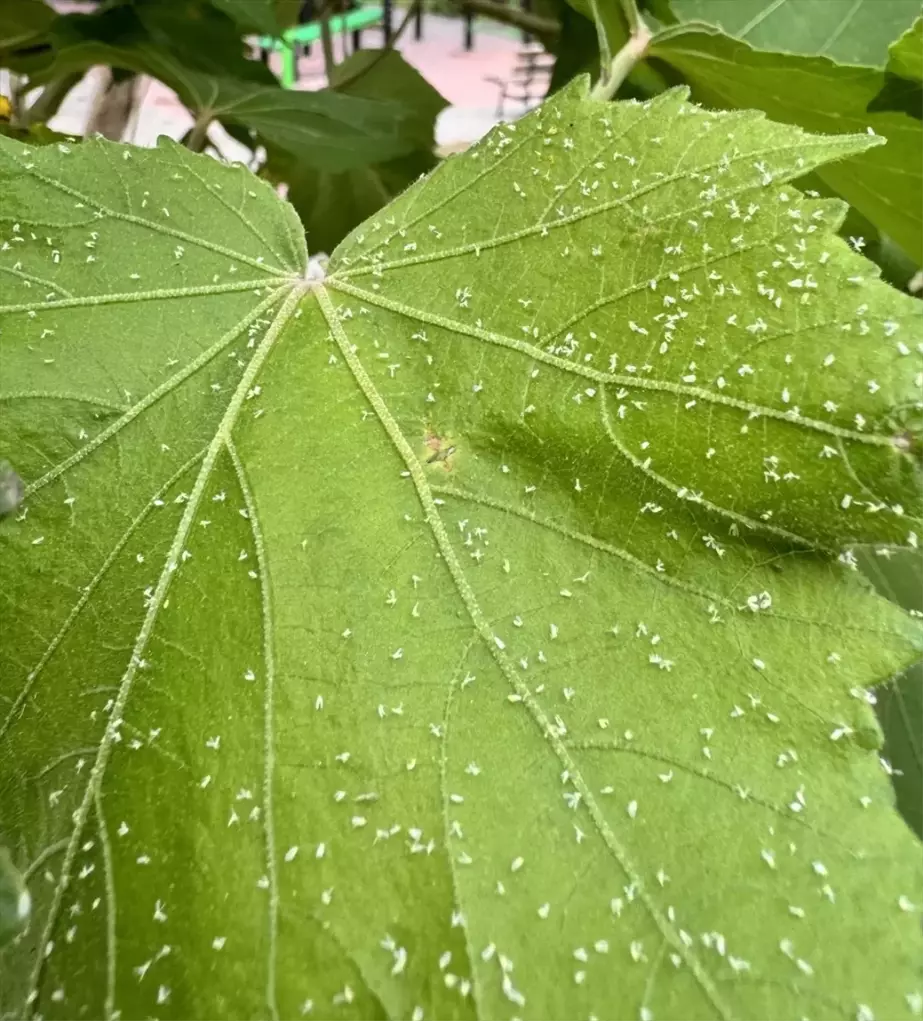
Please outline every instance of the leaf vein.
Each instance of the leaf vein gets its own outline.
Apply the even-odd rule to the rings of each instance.
[[[25,496],[30,496],[52,482],[120,432],[142,413],[180,385],[219,353],[264,312],[277,302],[284,292],[283,288],[278,288],[214,344],[186,366],[148,394],[86,444],[36,481],[26,487]]]
[[[82,800],[74,814],[74,822],[59,880],[55,888],[40,945],[46,945],[54,928],[70,878],[80,839],[97,792],[102,783],[112,748],[117,740],[119,723],[123,718],[135,677],[144,652],[150,639],[196,515],[205,489],[220,453],[225,447],[249,390],[278,336],[293,314],[303,291],[296,286],[290,292],[276,315],[272,324],[251,359],[205,454],[192,492],[187,502],[160,576],[132,650],[127,668],[121,678]],[[33,968],[30,983],[30,997],[37,990],[46,960],[45,955],[40,955]]]
[[[0,271],[23,280],[29,285],[36,283],[49,288],[63,295],[67,298],[73,297],[70,291],[62,286],[42,277],[35,275],[13,267],[0,266]]]
[[[225,293],[253,290],[260,291],[267,286],[267,280],[247,280],[224,283],[177,288],[165,288],[142,291],[80,296],[69,296],[63,299],[0,306],[0,314],[23,312],[37,312],[67,308],[94,306],[133,302],[150,301],[201,296],[210,296]]]
[[[288,272],[278,267],[271,266],[254,258],[244,255],[216,242],[196,237],[176,228],[130,213],[123,213],[100,204],[79,191],[38,171],[33,164],[24,164],[13,158],[22,171],[53,188],[76,199],[98,212],[101,218],[107,218],[140,226],[153,232],[176,238],[198,247],[206,249],[278,276],[289,276]]]
[[[680,487],[664,476],[655,471],[644,461],[632,453],[620,440],[614,428],[608,408],[606,385],[600,390],[600,406],[601,418],[606,433],[616,451],[637,470],[676,497],[733,522],[744,525],[753,531],[767,533],[795,544],[811,549],[819,548],[815,542],[783,528],[731,510],[702,497],[689,495],[687,487]],[[681,490],[686,490],[687,495],[681,495]]]
[[[625,563],[640,573],[670,587],[676,588],[690,595],[732,608],[729,601],[709,591],[659,571],[624,549],[599,539],[594,536],[576,531],[562,524],[545,519],[532,512],[521,509],[494,498],[480,495],[454,487],[439,485],[429,485],[430,492],[476,503],[523,519],[571,540],[612,556]]]
[[[457,558],[442,522],[423,468],[380,396],[349,341],[325,287],[319,286],[315,292],[332,334],[361,391],[372,406],[383,428],[409,471],[427,522],[455,586],[477,632],[506,680],[529,712],[541,733],[570,775],[576,789],[581,793],[583,801],[603,842],[628,879],[638,884],[641,899],[655,924],[682,957],[708,1000],[722,1018],[730,1018],[731,1012],[723,1000],[713,979],[644,889],[636,869],[603,814],[590,787],[534,696],[518,676],[506,656],[494,641],[495,637],[480,607]]]
[[[103,811],[101,790],[97,787],[94,798],[95,812],[98,825],[98,835],[102,852],[106,906],[106,978],[104,1016],[109,1019],[115,1016],[115,1002],[117,959],[117,905],[111,845]]]
[[[243,463],[229,434],[226,440],[226,448],[231,458],[247,511],[255,549],[261,596],[261,616],[263,655],[265,675],[263,754],[264,758],[263,799],[264,810],[262,816],[266,847],[267,873],[269,881],[269,936],[266,1003],[273,1021],[278,1021],[276,982],[279,900],[279,884],[276,852],[273,783],[275,764],[274,733],[274,700],[275,678],[274,637],[270,580],[267,566],[265,545],[256,503]]]
[[[872,446],[894,447],[892,436],[873,433],[862,433],[840,426],[732,397],[700,387],[652,378],[603,371],[553,355],[524,341],[393,301],[375,292],[366,291],[338,278],[329,282],[330,288],[353,296],[411,319],[417,319],[459,334],[517,351],[535,360],[602,384],[612,383],[637,389],[670,394],[677,397],[689,398],[742,411],[752,418],[767,418]]]
[[[0,393],[0,401],[10,401],[34,399],[45,399],[83,403],[98,407],[110,413],[123,413],[126,409],[124,405],[118,405],[104,399],[89,395],[65,392],[47,391],[24,391],[20,392],[12,392]]]
[[[105,559],[97,572],[83,589],[79,598],[31,671],[27,674],[26,683],[15,700],[0,728],[0,742],[4,738],[45,668],[90,600],[92,596],[130,540],[154,508],[154,500],[158,499],[204,455],[203,449],[183,464],[145,505],[141,512],[134,518]]]

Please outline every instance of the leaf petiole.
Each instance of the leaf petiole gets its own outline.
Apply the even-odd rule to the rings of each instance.
[[[652,34],[646,25],[639,19],[638,25],[622,48],[611,59],[607,67],[603,64],[603,73],[591,92],[591,99],[606,101],[610,100],[638,62],[643,57],[652,38]]]
[[[636,0],[621,0],[621,4],[626,21],[628,29],[630,35],[635,35],[644,27],[644,23],[637,5]]]
[[[607,69],[611,67],[612,59],[608,36],[605,25],[600,14],[598,0],[589,0],[597,35],[600,59],[601,81],[609,75]],[[633,7],[632,0],[628,0],[628,6]],[[629,21],[629,31],[633,30]]]
[[[212,116],[210,111],[204,111],[199,113],[193,127],[185,139],[183,144],[189,149],[194,152],[202,152],[208,140],[207,132],[212,120]]]

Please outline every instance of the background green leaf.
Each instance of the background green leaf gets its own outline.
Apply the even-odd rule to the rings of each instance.
[[[98,142],[31,149],[0,139],[3,210],[0,442],[29,486],[23,513],[0,524],[6,572],[0,670],[0,839],[34,880],[32,928],[0,957],[0,1012],[45,1016],[522,1017],[911,1016],[919,994],[919,846],[893,808],[868,688],[911,661],[920,628],[852,575],[844,543],[907,542],[921,515],[918,468],[898,444],[915,392],[918,303],[875,280],[868,263],[835,237],[842,205],[799,195],[791,179],[876,143],[866,136],[813,137],[753,114],[703,113],[674,91],[647,105],[591,102],[581,81],[411,187],[333,253],[326,281],[307,280],[302,230],[292,210],[248,174],[166,143],[147,151]]]
[[[885,754],[893,769],[892,778],[899,810],[918,837],[923,838],[923,662],[918,662],[892,680],[878,688],[876,709],[885,735]],[[916,549],[866,548],[856,551],[860,568],[882,594],[905,609],[923,617],[923,552]]]
[[[829,133],[862,132],[870,129],[888,140],[886,146],[828,164],[818,171],[820,177],[880,230],[895,240],[919,265],[923,260],[923,213],[918,199],[923,190],[923,124],[905,115],[891,112],[866,112],[883,84],[883,72],[870,69],[838,65],[824,57],[809,57],[763,52],[702,25],[666,29],[651,43],[650,56],[679,71],[699,102],[711,107],[761,109],[771,118],[796,124],[807,130]]]
[[[876,709],[885,735],[884,753],[893,771],[892,778],[898,808],[910,827],[918,837],[923,838],[923,723],[923,662],[917,662],[890,682],[878,688]]]
[[[672,9],[681,21],[703,21],[717,26],[730,35],[743,39],[757,49],[814,56],[822,55],[840,63],[880,66],[888,59],[888,45],[920,15],[919,0],[671,0]]]
[[[856,550],[860,568],[883,595],[905,609],[923,614],[923,552],[916,549],[866,548]]]
[[[154,75],[171,87],[189,70],[268,85],[275,84],[276,79],[261,61],[248,59],[238,26],[219,10],[196,0],[140,0],[136,3],[121,3],[107,6],[92,14],[75,13],[59,15],[49,24],[40,40],[30,40],[27,46],[12,46],[0,55],[4,66],[28,75],[33,85],[39,85],[68,72],[85,70],[97,63]]]
[[[639,0],[637,5],[648,24],[657,27],[662,27],[674,24],[679,21],[670,0]]]
[[[74,142],[74,138],[48,128],[45,124],[39,123],[23,127],[13,125],[8,121],[0,120],[0,135],[11,138],[33,145],[46,145],[58,143],[70,144]]]
[[[566,3],[561,5],[559,16],[561,31],[559,39],[555,47],[556,57],[551,77],[549,81],[549,96],[567,85],[579,74],[588,74],[593,81],[598,79],[600,67],[598,36],[595,25],[572,5]]]
[[[395,51],[359,50],[335,68],[331,86],[337,94],[364,100],[388,100],[407,113],[398,126],[409,152],[387,161],[369,161],[369,165],[338,174],[323,171],[304,160],[280,151],[271,152],[266,171],[267,176],[288,183],[288,200],[294,205],[305,228],[311,251],[330,253],[349,231],[376,212],[392,198],[438,162],[434,154],[436,117],[448,105],[441,95]],[[378,141],[374,136],[369,142],[377,148]]]
[[[59,75],[101,64],[152,75],[174,90],[195,118],[217,119],[229,127],[257,133],[257,142],[284,150],[294,166],[339,172],[406,155],[416,147],[404,124],[414,124],[415,112],[396,102],[359,98],[327,89],[316,91],[283,90],[263,63],[245,58],[238,30],[224,15],[205,4],[175,1],[162,4],[117,5],[93,15],[75,14],[60,16],[53,25],[42,48],[10,56],[10,65],[29,75],[33,83],[45,82]]]
[[[278,36],[282,30],[290,24],[287,8],[294,6],[290,0],[209,0],[212,4],[241,24],[243,28],[270,36]]]
[[[889,49],[888,72],[911,81],[923,82],[923,16],[918,16],[913,25],[904,32],[902,36],[891,45]]]
[[[869,110],[899,110],[919,119],[923,118],[923,17],[919,17],[909,29],[890,47],[883,88],[869,106]]]
[[[255,132],[260,142],[286,151],[293,159],[293,168],[316,168],[336,172],[365,166],[412,152],[418,145],[414,129],[418,115],[413,109],[387,99],[365,99],[331,89],[312,91],[286,90],[276,86],[265,87],[231,79],[185,71],[176,83],[177,92],[197,118],[215,118],[223,123]]]
[[[0,13],[0,49],[22,45],[33,38],[45,32],[56,17],[54,10],[42,0],[4,0]]]

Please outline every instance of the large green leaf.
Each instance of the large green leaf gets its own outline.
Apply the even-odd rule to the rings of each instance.
[[[853,206],[849,207],[837,233],[880,267],[883,279],[902,290],[906,290],[910,281],[919,268],[919,263],[911,258],[889,237],[881,233],[872,222],[864,216]],[[797,179],[796,184],[800,189],[813,195],[835,198],[839,197],[817,171]]]
[[[418,146],[414,130],[405,130],[405,125],[415,123],[416,112],[390,99],[364,99],[329,89],[314,91],[285,90],[277,86],[264,86],[186,71],[175,86],[179,95],[199,119],[218,119],[227,125],[245,128],[256,134],[262,144],[279,148],[289,154],[295,166],[313,167],[332,172],[348,170],[408,154]]]
[[[271,36],[277,36],[296,19],[301,0],[210,0],[214,5],[238,22],[243,28]]]
[[[920,15],[920,0],[671,0],[672,9],[681,21],[703,21],[716,25],[729,34],[745,40],[758,49],[807,55],[823,55],[842,63],[880,66],[887,60],[889,44]]]
[[[923,839],[923,662],[919,662],[878,689],[876,707],[885,737],[884,753],[891,767],[891,775],[900,811],[913,830]],[[856,552],[859,566],[881,594],[923,619],[923,549],[893,549],[885,547],[879,549],[859,548]]]
[[[92,141],[65,151],[0,141],[3,393],[0,444],[28,485],[22,511],[0,523],[4,572],[0,681],[0,838],[32,885],[32,927],[0,957],[0,1012],[58,1017],[680,1017],[906,1017],[920,1003],[919,846],[894,810],[867,688],[911,660],[919,629],[836,559],[845,542],[905,542],[920,526],[919,472],[905,452],[906,409],[916,393],[917,303],[875,280],[868,264],[834,236],[841,205],[803,197],[787,180],[875,142],[865,137],[813,137],[753,114],[704,114],[673,91],[646,106],[589,102],[583,80],[417,183],[334,252],[325,281],[309,273],[295,214],[253,177],[165,142],[151,151]]]
[[[900,110],[918,119],[923,119],[923,17],[919,17],[914,23],[890,48],[884,83],[881,91],[870,104],[869,110]]]
[[[336,95],[351,96],[361,101],[388,100],[406,112],[406,117],[399,125],[400,138],[408,151],[393,159],[378,161],[341,173],[326,172],[287,152],[271,151],[266,171],[268,177],[288,183],[288,198],[297,211],[306,231],[308,243],[314,251],[330,252],[357,225],[372,215],[420,176],[435,166],[435,119],[448,104],[440,94],[394,50],[359,50],[335,68],[331,84]]]
[[[55,10],[42,0],[4,0],[0,10],[0,51],[9,47],[22,45],[45,32],[55,19]]]
[[[818,172],[825,182],[869,219],[878,230],[894,239],[919,265],[923,260],[923,210],[918,199],[923,189],[923,124],[903,114],[892,112],[869,113],[867,109],[884,82],[883,72],[867,68],[839,66],[826,58],[762,52],[706,26],[676,26],[656,36],[649,54],[680,72],[692,88],[693,96],[705,105],[726,108],[758,108],[774,119],[798,125],[807,130],[828,133],[871,131],[887,139],[887,145],[827,165]]]
[[[19,46],[2,47],[0,63],[29,76],[31,83],[39,85],[68,72],[84,70],[96,64],[104,64],[158,76],[173,88],[186,69],[270,86],[277,80],[261,62],[247,57],[238,27],[223,13],[197,0],[148,0],[144,2],[114,4],[92,14],[76,13],[60,15],[49,24],[41,37]]]
[[[884,754],[891,771],[898,807],[908,824],[918,837],[923,838],[923,736],[923,662],[918,662],[878,690],[876,707],[885,736]]]

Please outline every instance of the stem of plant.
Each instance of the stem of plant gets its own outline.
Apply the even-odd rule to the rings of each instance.
[[[192,129],[187,138],[185,144],[187,148],[194,152],[202,152],[208,140],[207,132],[212,118],[210,112],[206,113],[204,112],[199,114]]]
[[[632,36],[637,35],[644,26],[643,20],[637,6],[636,0],[621,0],[621,4],[629,32]]]
[[[27,109],[19,111],[19,122],[25,126],[37,123],[46,123],[56,113],[65,97],[76,84],[82,80],[84,72],[75,72],[62,75],[51,80],[43,89],[39,96]]]
[[[422,0],[412,0],[405,14],[396,31],[392,34],[391,38],[384,48],[382,52],[387,52],[394,49],[401,36],[409,25],[418,8],[422,6]]]
[[[9,71],[8,76],[8,96],[9,106],[8,117],[13,126],[19,126],[22,113],[23,77]]]
[[[330,28],[330,3],[323,7],[320,18],[320,30],[325,72],[328,85],[333,85],[333,74],[336,64],[333,46],[332,34]]]
[[[591,92],[591,98],[603,101],[611,100],[620,86],[645,53],[652,37],[650,30],[641,22],[637,31],[632,34],[625,44],[611,60],[609,67],[605,69],[598,82]]]
[[[611,66],[612,60],[607,31],[599,12],[599,0],[590,0],[590,4],[594,23],[596,28],[599,51],[601,71]]]
[[[337,88],[342,89],[347,85],[359,80],[370,72],[389,52],[393,50],[404,32],[411,22],[417,8],[422,5],[422,0],[413,0],[398,27],[387,44],[376,52],[375,56],[366,64],[351,75],[338,77]]]
[[[488,17],[498,22],[520,28],[540,38],[556,38],[560,33],[561,27],[558,21],[525,11],[490,0],[461,0],[458,6],[462,13],[468,11]]]

